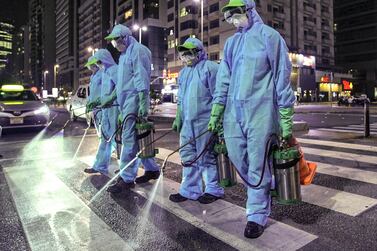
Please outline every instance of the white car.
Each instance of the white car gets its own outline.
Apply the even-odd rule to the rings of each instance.
[[[161,90],[163,102],[164,100],[165,102],[169,100],[170,102],[175,103],[177,102],[178,89],[178,85],[172,84],[165,86],[165,88]]]
[[[44,128],[49,124],[50,120],[50,111],[47,105],[41,101],[37,95],[30,89],[28,89],[21,85],[3,85],[0,89],[0,128],[4,129],[17,128]]]
[[[66,108],[70,114],[70,117],[72,121],[74,121],[78,118],[84,119],[88,122],[92,122],[93,120],[93,115],[91,111],[89,114],[84,113],[86,112],[87,98],[89,96],[90,92],[89,88],[89,84],[85,84],[87,85],[80,85],[76,91],[69,97],[66,104]]]

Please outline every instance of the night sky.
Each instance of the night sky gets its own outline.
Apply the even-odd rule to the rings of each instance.
[[[27,23],[28,17],[28,0],[0,0],[0,20],[5,19],[3,18],[13,21],[16,26],[19,27]]]

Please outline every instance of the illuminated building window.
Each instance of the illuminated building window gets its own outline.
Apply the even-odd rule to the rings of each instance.
[[[125,18],[126,20],[132,17],[133,15],[133,10],[131,9],[125,12]]]
[[[189,14],[186,9],[186,7],[182,7],[184,8],[181,8],[180,15],[180,17],[183,17],[188,15]]]

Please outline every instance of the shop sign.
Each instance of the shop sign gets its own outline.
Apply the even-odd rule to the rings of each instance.
[[[350,91],[348,90],[353,90],[353,83],[349,81],[346,80],[342,80],[343,90],[347,91],[346,90]]]

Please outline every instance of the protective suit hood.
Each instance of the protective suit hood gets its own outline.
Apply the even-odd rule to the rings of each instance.
[[[255,23],[262,23],[263,25],[263,21],[262,19],[258,13],[255,8],[256,6],[254,0],[243,0],[247,10],[248,10],[247,12],[249,23],[248,27],[240,28],[239,31],[245,30],[249,30]]]
[[[106,49],[100,49],[94,54],[94,58],[101,61],[104,64],[105,68],[109,68],[109,67],[114,65],[116,64],[110,52]]]
[[[184,42],[187,43],[191,43],[195,45],[197,49],[199,49],[200,50],[199,55],[199,62],[203,60],[206,60],[207,58],[207,53],[202,42],[202,41],[198,40],[200,39],[194,38],[189,38]]]

